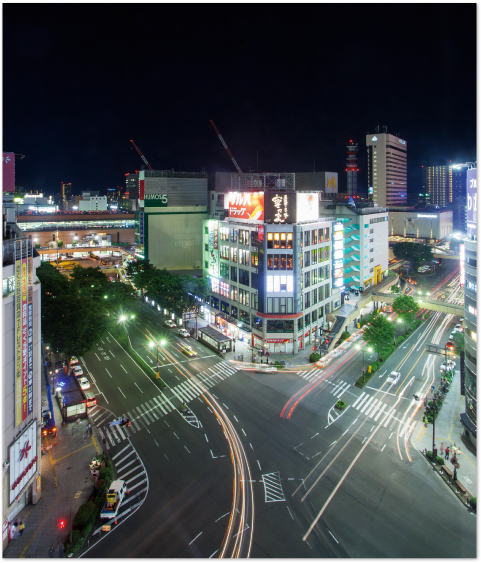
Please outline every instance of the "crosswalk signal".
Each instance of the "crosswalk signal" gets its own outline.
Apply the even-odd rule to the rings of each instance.
[[[61,519],[59,523],[59,525],[60,529],[64,529],[65,527],[65,520],[63,519]]]

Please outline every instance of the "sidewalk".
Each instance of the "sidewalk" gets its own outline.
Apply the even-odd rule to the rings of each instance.
[[[461,452],[457,459],[461,467],[457,471],[458,480],[462,483],[472,496],[477,496],[477,461],[475,448],[463,436],[464,428],[460,421],[460,415],[465,409],[465,399],[460,393],[460,374],[458,368],[454,377],[439,414],[435,420],[435,446],[438,451],[438,455],[441,456],[441,443],[443,448],[455,446],[460,448]],[[419,451],[432,451],[433,426],[429,423],[427,429],[420,420],[418,426],[411,438],[411,442]],[[454,470],[451,462],[446,460],[446,464],[449,469]]]
[[[70,530],[70,509],[73,517],[81,504],[86,503],[93,489],[89,466],[92,457],[102,451],[94,437],[83,439],[87,423],[85,419],[79,429],[74,422],[62,427],[62,418],[56,400],[53,400],[54,414],[58,432],[57,441],[53,436],[42,437],[42,446],[53,445],[41,459],[41,497],[36,505],[29,504],[20,512],[14,520],[23,521],[25,525],[24,534],[9,542],[2,556],[8,558],[28,557],[33,558],[64,557],[63,545]],[[65,520],[65,529],[60,529],[60,520]]]

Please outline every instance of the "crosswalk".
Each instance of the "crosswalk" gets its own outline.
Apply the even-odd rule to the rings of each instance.
[[[338,398],[339,398],[346,392],[348,388],[352,386],[352,385],[342,380],[334,384],[330,384],[334,387],[328,392]],[[317,368],[312,368],[314,369],[297,372],[296,374],[310,382],[315,380],[317,378],[322,374],[324,370]]]
[[[116,417],[109,411],[98,405],[90,409],[90,417],[108,448],[112,448],[132,435],[167,415],[177,408],[166,395],[160,394],[150,398],[142,404],[122,414],[123,418],[129,418],[131,426],[108,426]],[[224,361],[195,375],[196,379],[208,388],[212,388],[238,371],[237,366],[231,365]],[[201,386],[192,378],[169,389],[180,402],[190,403],[204,392]],[[183,416],[187,422],[193,426],[199,427],[196,417]]]
[[[279,472],[273,472],[275,473],[263,474],[262,477],[262,481],[264,485],[265,493],[265,502],[280,502],[285,501],[285,497],[282,486]]]
[[[372,396],[363,391],[362,393],[357,399],[352,406],[361,413],[376,421],[384,414],[390,413],[383,425],[384,427],[388,427],[393,420],[397,420],[395,417],[396,409],[391,410],[391,406]]]

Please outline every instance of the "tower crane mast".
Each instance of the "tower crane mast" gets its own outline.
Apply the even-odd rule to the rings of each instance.
[[[130,140],[136,150],[142,159],[149,170],[153,171],[153,169],[147,160],[133,140]]]
[[[228,147],[213,121],[214,120],[209,120],[212,125],[214,129],[222,144],[226,150],[228,154],[236,168],[238,172],[238,173],[242,174],[242,171],[239,166]]]

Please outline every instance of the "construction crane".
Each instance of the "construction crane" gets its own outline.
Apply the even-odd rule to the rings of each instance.
[[[242,171],[236,161],[231,152],[227,146],[223,138],[214,123],[213,120],[209,120],[212,125],[221,142],[235,166],[238,172],[238,173],[242,174]]]
[[[140,156],[149,170],[153,171],[153,169],[147,160],[138,147],[133,140],[130,140],[130,141],[133,145]]]

